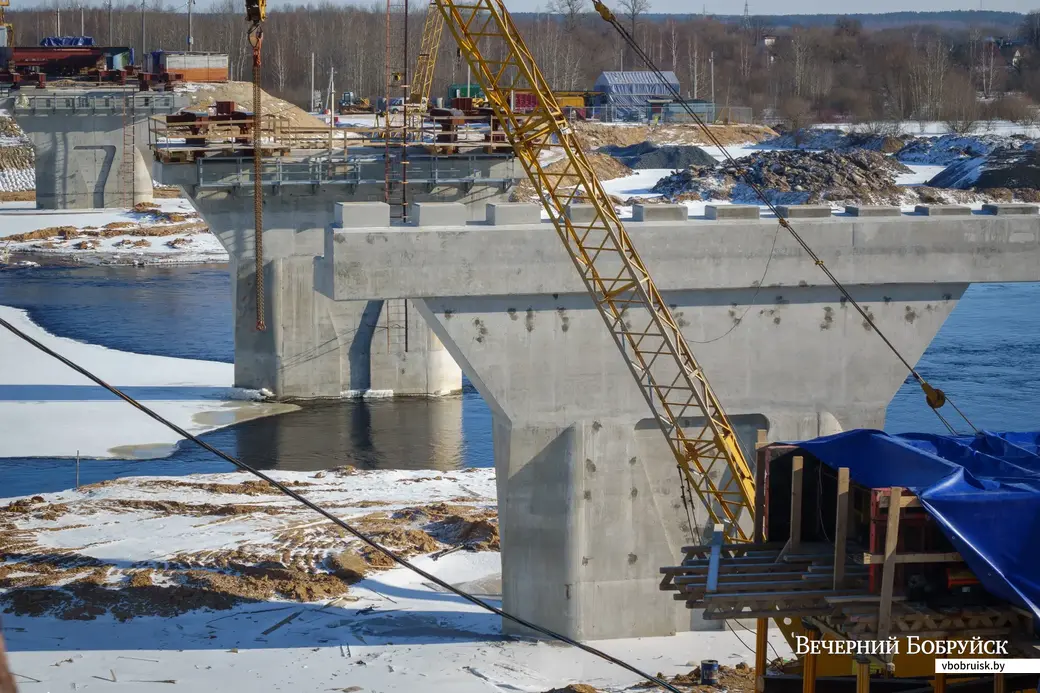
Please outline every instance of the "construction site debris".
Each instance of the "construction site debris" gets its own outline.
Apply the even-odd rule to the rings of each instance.
[[[34,151],[28,138],[14,120],[9,116],[0,114],[0,194],[4,200],[11,199],[6,195],[14,195],[17,199],[17,193],[23,193],[35,189]]]
[[[648,140],[634,145],[625,146],[607,145],[599,150],[613,157],[632,169],[681,169],[693,166],[709,166],[715,163],[716,159],[696,145],[656,145]]]
[[[832,128],[802,128],[762,142],[763,148],[781,149],[828,150],[844,152],[860,149],[895,155],[897,159],[906,163],[937,165],[947,165],[964,158],[985,156],[998,149],[1031,147],[1033,140],[1023,135],[978,134],[974,135],[949,134],[936,137],[927,137],[907,135],[894,135],[848,132]]]
[[[734,667],[723,665],[718,666],[717,685],[700,685],[701,675],[700,667],[696,667],[687,674],[679,674],[668,679],[663,673],[657,673],[657,678],[664,680],[674,686],[694,692],[716,692],[720,690],[725,690],[731,693],[750,693],[756,690],[754,670],[745,663],[741,662]],[[658,690],[662,688],[658,685],[647,682],[638,684],[634,688]]]
[[[752,189],[738,178],[743,174],[761,188],[773,204],[802,204],[819,202],[885,204],[901,203],[907,195],[906,189],[896,186],[894,174],[908,172],[908,168],[890,157],[872,151],[858,150],[843,153],[832,151],[819,152],[795,150],[761,151],[736,160],[735,166],[728,163],[717,163],[710,166],[692,167],[661,179],[651,190],[673,200],[729,200],[739,203],[755,204],[760,201]]]

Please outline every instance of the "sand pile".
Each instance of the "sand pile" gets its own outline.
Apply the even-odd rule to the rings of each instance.
[[[585,154],[593,170],[600,181],[623,177],[632,173],[631,169],[610,155],[599,153]],[[509,201],[518,202],[537,202],[538,200],[534,186],[531,181],[525,178],[512,191]],[[547,172],[558,173],[566,170],[570,163],[565,159],[561,159],[543,167]]]
[[[240,109],[251,111],[253,96],[252,83],[236,81],[218,84],[190,84],[191,101],[187,110],[199,110],[213,105],[217,101],[234,101]],[[328,125],[299,107],[262,91],[261,98],[261,112],[265,115],[275,115],[283,117],[293,126],[323,128],[327,129]]]
[[[584,121],[578,121],[573,124],[581,145],[587,152],[607,145],[628,146],[648,141],[659,144],[686,144],[707,145],[712,143],[697,124],[663,125],[651,129],[648,125],[606,124]],[[707,125],[709,129],[723,145],[745,144],[751,142],[760,142],[777,136],[776,132],[766,126],[754,125]]]

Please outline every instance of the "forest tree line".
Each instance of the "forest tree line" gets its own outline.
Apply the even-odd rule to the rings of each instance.
[[[1035,112],[1029,105],[1040,100],[1040,13],[1024,14],[1018,26],[953,29],[919,25],[868,31],[852,19],[839,19],[832,25],[767,29],[753,19],[747,23],[721,22],[709,17],[652,15],[652,0],[618,0],[614,8],[660,68],[676,72],[685,97],[714,100],[721,105],[752,107],[756,117],[778,117],[795,123],[842,118],[860,122],[917,119],[967,122],[987,117],[1028,118]],[[375,99],[386,93],[388,28],[385,2],[366,7],[327,3],[270,9],[265,27],[263,86],[273,94],[304,106],[309,104],[312,54],[316,88],[325,91],[333,74],[336,92],[351,91]],[[515,16],[515,21],[549,82],[558,90],[589,90],[604,70],[641,69],[611,26],[592,11],[590,0],[550,0],[549,11]],[[148,4],[83,5],[74,0],[60,0],[60,6],[7,12],[19,45],[35,45],[44,36],[61,35],[92,35],[98,43],[151,49],[185,50],[189,25],[184,6],[153,0]],[[251,79],[251,57],[241,0],[219,0],[205,11],[193,12],[194,50],[229,53],[232,79]],[[427,5],[408,11],[406,60],[403,3],[393,0],[395,10],[390,28],[390,71],[411,70],[418,52]],[[436,69],[433,96],[444,96],[448,84],[466,81],[466,68],[445,30]]]

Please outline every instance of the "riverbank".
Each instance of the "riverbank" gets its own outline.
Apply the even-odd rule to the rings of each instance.
[[[252,476],[233,473],[125,479],[0,504],[0,550],[13,558],[0,567],[0,604],[13,667],[23,685],[39,683],[52,690],[81,688],[102,679],[146,692],[208,687],[222,690],[246,681],[251,690],[423,690],[438,693],[485,693],[489,690],[545,691],[574,681],[617,692],[637,682],[636,676],[572,648],[504,636],[499,618],[399,567]],[[501,573],[494,470],[472,469],[441,473],[426,471],[359,471],[349,468],[313,473],[273,472],[272,476],[365,531],[435,575],[499,606]],[[592,643],[656,675],[686,672],[706,657],[731,666],[751,659],[746,647],[754,638],[725,630]],[[770,641],[781,656],[791,652],[775,628]]]

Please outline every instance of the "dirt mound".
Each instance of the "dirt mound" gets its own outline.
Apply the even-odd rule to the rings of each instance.
[[[888,154],[896,153],[916,138],[908,136],[897,137],[892,135],[846,132],[832,128],[802,128],[763,142],[763,146],[780,149],[836,150],[847,151],[862,149]]]
[[[593,170],[601,181],[630,175],[632,170],[613,157],[606,154],[596,153],[591,153],[586,156]],[[514,202],[529,202],[538,200],[534,185],[529,179],[524,179],[515,187],[509,199]],[[543,168],[546,172],[559,173],[565,171],[569,165],[568,160],[564,159],[549,164]]]
[[[200,110],[214,105],[216,101],[234,101],[241,109],[252,111],[253,95],[251,83],[238,81],[219,84],[194,84],[187,87],[192,90],[189,105],[186,110]],[[262,91],[261,98],[261,111],[263,115],[276,115],[286,118],[291,125],[301,127],[328,128],[327,124],[297,106]]]
[[[562,688],[555,688],[548,691],[545,693],[600,693],[600,690],[586,684],[571,684]]]
[[[745,692],[749,693],[756,690],[754,670],[745,663],[738,663],[734,668],[726,665],[719,665],[717,678],[718,685],[700,685],[701,677],[700,667],[696,667],[687,674],[679,674],[670,678],[661,673],[657,673],[657,678],[664,680],[673,685],[692,691],[716,692],[721,689],[733,692]],[[648,682],[635,685],[636,688],[658,690],[661,686]]]
[[[674,145],[660,146],[647,141],[625,147],[610,145],[603,147],[600,151],[613,157],[632,169],[660,169],[664,168],[679,169],[694,166],[709,166],[714,164],[716,160],[701,148],[693,145],[672,146]]]
[[[697,124],[663,125],[653,128],[647,125],[607,124],[585,121],[578,121],[573,125],[579,141],[585,151],[591,151],[607,145],[626,146],[637,144],[644,141],[666,144],[689,144],[706,145],[712,142]],[[758,142],[776,137],[777,133],[768,127],[757,125],[707,125],[708,129],[723,145],[744,144],[751,142]]]
[[[875,152],[856,150],[844,153],[832,151],[817,152],[797,150],[755,152],[736,161],[736,167],[727,163],[701,167],[693,167],[661,179],[651,191],[673,199],[729,200],[752,204],[760,202],[756,194],[743,180],[744,176],[762,189],[774,204],[799,204],[825,202],[892,203],[906,196],[906,191],[895,184],[894,175],[910,170],[892,158]]]

